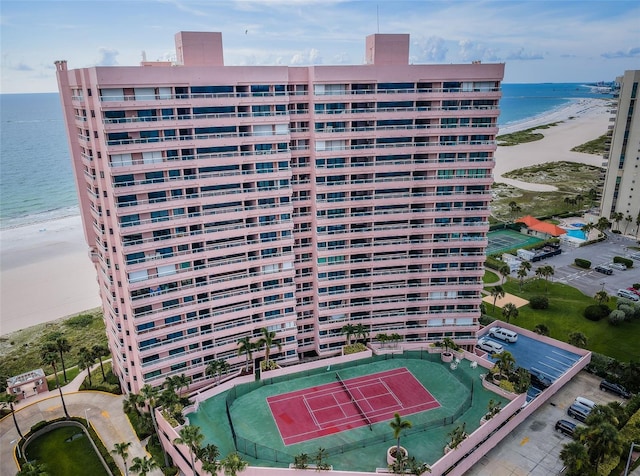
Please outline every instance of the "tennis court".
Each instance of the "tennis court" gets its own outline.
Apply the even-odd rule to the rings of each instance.
[[[360,377],[344,380],[335,372],[336,382],[326,384],[270,397],[267,400],[284,444],[289,445],[364,426],[370,427],[375,423],[392,419],[395,412],[404,416],[440,407],[438,402],[412,374],[408,369],[404,367]]]
[[[536,237],[528,236],[512,230],[505,229],[488,232],[488,245],[486,253],[488,257],[495,254],[500,254],[510,250],[538,243],[545,241]]]

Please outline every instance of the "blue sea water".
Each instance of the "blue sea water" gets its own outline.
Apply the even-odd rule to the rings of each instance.
[[[78,214],[77,198],[64,126],[61,103],[57,93],[40,94],[0,94],[0,228],[8,228]],[[547,83],[543,84],[503,84],[499,125],[503,126],[527,120],[566,106],[572,101],[582,98],[608,97],[594,92],[588,85],[573,83]]]

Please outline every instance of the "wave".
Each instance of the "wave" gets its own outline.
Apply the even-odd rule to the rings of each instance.
[[[53,221],[53,220],[81,215],[78,205],[67,207],[52,209],[27,215],[20,217],[10,218],[0,222],[0,230],[5,230],[17,228],[24,226],[29,225]]]

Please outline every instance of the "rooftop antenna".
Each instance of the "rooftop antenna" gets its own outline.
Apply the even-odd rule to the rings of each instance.
[[[147,51],[142,50],[142,61],[145,62],[147,61],[146,52]]]
[[[379,18],[379,4],[376,4],[377,20],[377,31],[378,35],[380,33]]]

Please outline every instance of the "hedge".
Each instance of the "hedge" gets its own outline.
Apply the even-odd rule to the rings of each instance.
[[[614,263],[620,263],[624,264],[627,268],[632,268],[633,266],[633,260],[620,256],[616,256],[612,259]]]
[[[532,296],[529,301],[529,304],[532,309],[547,309],[549,306],[549,301],[547,297],[546,296],[542,296],[536,295],[538,296]]]
[[[581,268],[585,269],[589,269],[591,266],[591,261],[579,258],[576,258],[574,261],[575,265]]]
[[[591,305],[587,307],[584,311],[584,317],[592,321],[598,321],[603,318],[608,316],[611,311],[609,307],[603,304],[599,304],[595,305]]]

